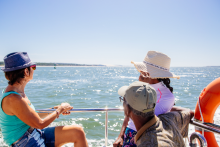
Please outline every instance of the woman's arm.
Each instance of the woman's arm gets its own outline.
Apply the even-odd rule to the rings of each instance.
[[[41,113],[37,112],[40,117],[40,118],[44,118],[48,116],[50,113]],[[68,111],[64,111],[63,110],[62,115],[69,115],[71,113]],[[47,108],[50,109],[59,109],[57,108],[61,105],[57,106],[52,107],[54,108]]]
[[[50,114],[51,113],[39,113],[37,112],[40,117],[40,118],[44,118]],[[58,108],[60,105],[56,106],[55,106],[51,108],[47,108],[50,109],[58,109]]]
[[[123,144],[123,140],[125,131],[128,124],[129,118],[130,117],[125,116],[125,117],[121,130],[119,135],[115,142],[113,143],[113,147],[121,147]]]
[[[38,114],[40,118],[44,118],[48,116],[50,113],[38,113]]]
[[[171,110],[172,111],[186,111],[190,112],[190,119],[192,119],[194,115],[194,111],[190,110],[191,109],[181,107],[173,106]]]
[[[67,103],[63,103],[52,113],[47,116],[43,119],[39,116],[37,112],[36,112],[29,106],[25,100],[25,99],[18,95],[12,95],[8,97],[7,96],[7,100],[5,104],[10,108],[10,113],[13,115],[15,115],[21,120],[25,123],[30,126],[38,129],[42,129],[46,127],[58,117],[59,115],[60,114],[73,108],[72,106],[71,106]]]

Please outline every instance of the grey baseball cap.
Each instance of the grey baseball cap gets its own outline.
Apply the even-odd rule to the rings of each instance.
[[[144,82],[143,82],[138,81],[134,82],[128,86],[124,86],[122,87],[118,90],[118,94],[126,99],[127,103],[134,109],[140,112],[146,113],[154,110],[156,105],[157,97],[155,89],[149,84]],[[154,104],[154,107],[152,108],[148,108],[149,105],[151,105]]]

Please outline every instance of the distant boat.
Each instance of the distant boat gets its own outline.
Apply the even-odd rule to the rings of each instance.
[[[54,69],[56,69],[56,64],[54,64]]]

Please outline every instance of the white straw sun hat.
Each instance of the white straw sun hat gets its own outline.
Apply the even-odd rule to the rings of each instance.
[[[131,61],[132,65],[133,63],[134,65],[138,71],[148,72],[149,73],[151,78],[153,79],[162,78],[175,78],[179,79],[181,77],[177,76],[169,71],[170,69],[170,64],[171,58],[166,55],[162,53],[155,51],[149,51],[146,56],[143,62],[135,62]]]

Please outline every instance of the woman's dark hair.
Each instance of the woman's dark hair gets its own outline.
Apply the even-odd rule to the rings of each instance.
[[[158,78],[160,79],[157,79],[160,83],[161,81],[165,84],[168,89],[169,87],[169,89],[173,94],[173,87],[170,86],[170,79],[168,78],[163,78],[165,79]]]
[[[17,82],[18,83],[22,82],[21,81],[25,76],[24,72],[25,68],[23,69],[21,69],[13,71],[5,72],[5,76],[8,81],[8,84],[11,85],[15,84]],[[27,67],[29,71],[30,73],[30,67]]]

